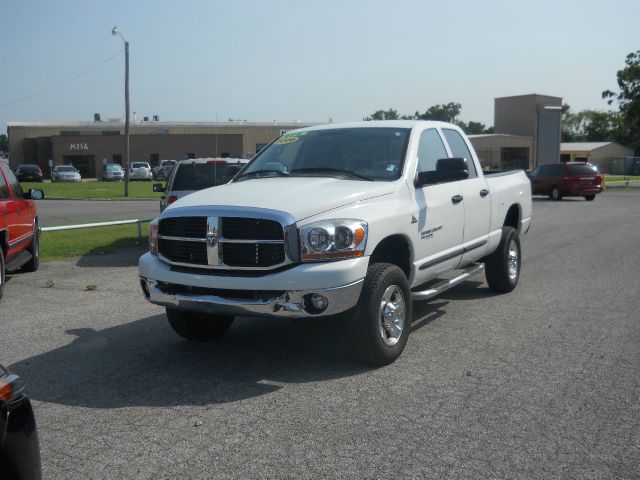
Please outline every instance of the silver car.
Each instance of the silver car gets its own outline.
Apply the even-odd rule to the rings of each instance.
[[[76,168],[71,165],[58,165],[53,168],[51,175],[51,182],[81,182],[81,176],[79,172]]]
[[[141,180],[152,181],[152,173],[151,166],[146,162],[133,162],[131,166],[129,176],[130,180]]]
[[[165,192],[160,201],[160,211],[162,212],[168,205],[185,196],[196,191],[226,183],[230,181],[233,177],[249,161],[244,159],[230,158],[200,158],[184,160],[177,163],[164,187],[160,184],[153,184],[153,192]]]
[[[121,165],[109,163],[109,164],[104,165],[103,169],[102,180],[105,181],[118,181],[124,179],[124,171]]]

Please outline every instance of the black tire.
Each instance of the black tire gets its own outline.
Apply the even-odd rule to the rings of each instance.
[[[223,336],[231,326],[235,316],[211,315],[194,312],[190,312],[166,308],[166,312],[169,323],[173,330],[179,335],[187,340],[203,342],[215,340]]]
[[[554,186],[551,191],[549,197],[554,200],[557,201],[561,200],[562,198],[562,194],[559,188],[555,186]]]
[[[2,299],[5,281],[6,281],[5,268],[4,257],[3,252],[1,246],[0,247],[0,300]]]
[[[587,195],[583,198],[585,198],[585,200],[589,201],[593,201],[595,198],[595,194],[591,194],[593,195]]]
[[[408,339],[412,317],[412,306],[411,293],[407,279],[403,271],[396,265],[385,263],[373,263],[368,269],[357,305],[350,311],[345,314],[346,326],[351,345],[358,358],[367,363],[376,366],[384,366],[392,363],[400,356],[404,349]],[[398,308],[398,317],[393,317],[396,307],[401,307],[404,312]],[[387,323],[383,322],[384,312],[388,313]],[[385,295],[390,295],[386,303]]]
[[[32,259],[22,267],[22,271],[27,272],[34,272],[38,270],[39,266],[39,259],[40,255],[39,248],[39,226],[37,220],[34,227],[34,233],[32,245],[27,249],[32,256]]]
[[[490,289],[496,292],[503,293],[507,293],[513,290],[516,286],[519,279],[521,268],[521,249],[519,236],[517,231],[512,227],[503,227],[501,239],[497,249],[485,259],[485,269],[486,279]]]

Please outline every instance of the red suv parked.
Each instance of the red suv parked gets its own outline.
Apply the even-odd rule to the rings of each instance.
[[[595,195],[603,191],[603,177],[594,165],[588,163],[574,162],[567,162],[565,163],[559,163],[540,165],[528,174],[532,185],[532,194],[537,195],[546,195],[555,200],[559,200],[564,196],[583,196],[586,200],[590,201],[594,200]]]
[[[2,297],[6,272],[11,272],[21,268],[25,271],[36,271],[39,266],[39,226],[34,200],[45,198],[42,190],[31,189],[27,192],[23,192],[22,188],[15,175],[4,162],[0,162],[0,300]]]

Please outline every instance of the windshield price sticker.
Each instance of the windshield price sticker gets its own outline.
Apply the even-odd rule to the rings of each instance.
[[[293,143],[297,141],[303,136],[307,134],[306,130],[303,132],[295,132],[286,134],[279,138],[275,143],[280,145],[285,144]]]

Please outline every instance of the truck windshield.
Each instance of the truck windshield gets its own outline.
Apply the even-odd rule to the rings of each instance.
[[[365,180],[390,181],[398,179],[401,175],[410,132],[409,128],[370,127],[372,128],[347,128],[289,132],[285,134],[261,152],[245,170],[239,179],[281,176],[328,176],[352,180]]]

